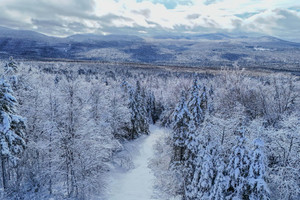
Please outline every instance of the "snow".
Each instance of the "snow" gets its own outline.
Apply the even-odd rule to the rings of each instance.
[[[108,200],[151,200],[153,193],[153,187],[155,178],[153,173],[148,166],[148,162],[152,159],[154,155],[154,151],[153,146],[157,141],[163,134],[163,130],[156,126],[151,126],[149,136],[143,136],[135,141],[133,143],[138,147],[130,150],[133,157],[134,168],[129,171],[125,172],[119,169],[113,170],[112,175],[112,179],[108,187]]]

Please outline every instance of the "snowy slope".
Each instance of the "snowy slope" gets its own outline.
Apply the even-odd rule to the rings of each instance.
[[[152,200],[154,178],[155,178],[150,168],[148,168],[148,163],[150,159],[154,156],[153,146],[163,133],[163,130],[153,125],[150,130],[150,136],[144,136],[136,141],[137,148],[139,152],[130,152],[133,156],[134,167],[132,170],[125,172],[121,170],[115,170],[112,174],[112,178],[108,187],[108,200]]]

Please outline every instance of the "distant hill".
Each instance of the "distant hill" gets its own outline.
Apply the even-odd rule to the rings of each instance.
[[[87,34],[75,34],[77,35],[73,35],[66,38],[67,40],[75,42],[80,42],[97,41],[143,41],[143,39],[141,37],[129,35],[105,35]]]
[[[300,70],[300,43],[289,42],[275,37],[267,36],[232,35],[223,33],[201,34],[169,35],[158,35],[151,37],[144,38],[132,35],[107,35],[85,34],[78,34],[63,38],[50,37],[33,31],[16,30],[0,27],[0,58],[6,59],[11,55],[18,59],[42,60],[48,59],[96,60],[100,61],[129,62],[174,65],[198,67],[209,67],[232,66],[236,64],[245,67],[252,67]]]
[[[157,35],[152,38],[159,39],[179,39],[196,40],[202,40],[200,39],[209,40],[222,40],[231,38],[231,37],[225,34],[219,33],[214,33],[210,34],[194,34],[176,35]]]

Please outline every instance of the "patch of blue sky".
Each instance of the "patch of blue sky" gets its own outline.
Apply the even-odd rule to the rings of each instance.
[[[245,19],[246,19],[260,13],[262,11],[258,12],[248,12],[240,14],[236,14],[234,15],[240,18]]]
[[[192,5],[193,3],[193,1],[191,0],[137,0],[137,2],[150,1],[153,3],[158,4],[156,3],[162,4],[168,9],[173,9],[177,7],[177,5]]]
[[[289,10],[291,10],[295,11],[300,12],[300,5],[298,6],[290,7]]]

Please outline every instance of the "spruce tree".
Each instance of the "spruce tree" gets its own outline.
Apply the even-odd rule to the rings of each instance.
[[[149,125],[145,101],[146,99],[145,91],[141,88],[139,81],[137,81],[136,89],[135,90],[131,89],[129,92],[130,94],[130,98],[129,107],[131,110],[131,126],[132,124],[131,130],[131,134],[129,138],[133,139],[137,138],[140,134],[149,134]]]
[[[132,88],[129,92],[130,95],[129,106],[131,114],[131,129],[129,139],[133,139],[132,140],[138,137],[138,133],[140,132],[138,122],[138,105],[136,101],[135,94],[134,90]]]
[[[16,62],[14,60],[12,56],[10,56],[8,63],[5,64],[4,69],[4,73],[6,78],[9,82],[10,83],[12,88],[16,91],[18,83],[18,79],[16,75],[16,74],[18,71],[18,66]]]
[[[233,199],[249,199],[249,183],[248,185],[249,170],[251,162],[249,152],[245,145],[246,138],[244,136],[244,131],[242,128],[240,131],[240,136],[238,137],[238,141],[237,145],[233,147],[233,151],[229,159],[229,164],[227,169],[229,178],[229,183],[227,187],[226,198]]]
[[[203,122],[204,118],[204,114],[203,109],[201,106],[203,103],[200,94],[200,87],[196,78],[193,83],[193,85],[191,89],[191,93],[190,98],[188,103],[188,107],[190,111],[191,115],[193,118],[195,122],[196,127],[199,127],[202,122]]]
[[[149,134],[149,121],[147,112],[146,101],[146,92],[144,88],[142,88],[138,80],[137,83],[136,95],[138,102],[137,100],[139,107],[138,105],[139,111],[139,117],[141,130],[141,134]]]
[[[203,191],[202,192],[203,196],[199,197],[195,191],[200,190],[206,190],[199,184],[199,180],[204,184],[205,180],[205,176],[201,176],[201,171],[206,169],[207,166],[202,166],[201,162],[204,160],[209,158],[210,156],[207,154],[199,155],[199,150],[200,143],[197,129],[201,127],[205,117],[205,112],[207,108],[207,100],[206,89],[204,86],[202,93],[197,79],[195,79],[192,86],[188,103],[188,108],[191,114],[191,118],[186,136],[185,147],[186,145],[185,158],[186,158],[185,163],[185,167],[186,173],[185,180],[187,187],[186,191],[186,195],[188,199],[201,198],[208,198],[208,193]],[[204,164],[208,164],[208,162],[204,162]],[[208,172],[204,172],[209,174],[209,169]]]
[[[191,118],[190,113],[187,106],[185,92],[182,92],[180,101],[177,106],[173,114],[172,120],[173,122],[173,132],[174,152],[174,161],[184,161],[185,145],[188,129],[189,131],[189,122]]]
[[[214,101],[214,92],[212,86],[211,86],[209,91],[208,94],[207,111],[208,109],[209,113],[212,113],[214,110],[213,99]]]
[[[209,199],[209,197],[211,193],[214,181],[216,174],[215,164],[214,161],[216,158],[216,153],[215,146],[210,143],[212,142],[209,142],[206,147],[204,152],[199,154],[197,158],[196,159],[196,167],[192,183],[193,190],[192,195],[190,199]]]
[[[150,124],[156,123],[154,122],[157,120],[155,114],[156,116],[156,112],[155,97],[153,93],[154,92],[149,92],[147,93],[146,104],[146,108],[149,121]]]
[[[205,116],[205,111],[207,110],[208,106],[208,98],[206,88],[204,85],[203,88],[200,98],[201,98],[201,103],[200,107],[201,107],[204,113]]]
[[[2,176],[3,186],[6,190],[8,180],[6,176],[7,170],[7,162],[8,160],[15,164],[16,164],[23,151],[25,148],[25,135],[24,137],[25,122],[23,118],[17,115],[16,107],[17,105],[17,99],[13,96],[13,92],[9,83],[2,77],[0,80],[0,146],[2,166]]]
[[[224,200],[225,198],[225,193],[227,178],[225,175],[225,164],[223,160],[224,159],[219,158],[217,162],[217,174],[214,180],[214,184],[211,190],[210,197],[209,199],[212,200]]]
[[[18,65],[17,64],[14,60],[12,56],[10,56],[9,59],[8,63],[6,63],[6,65],[4,67],[4,73],[9,76],[14,74],[17,73],[18,69]]]
[[[185,190],[187,198],[190,198],[191,195],[190,195],[193,189],[191,185],[193,178],[193,177],[195,170],[195,161],[198,151],[199,142],[198,139],[197,129],[195,125],[195,121],[191,118],[190,122],[189,123],[189,128],[187,134],[187,138],[185,144],[186,150],[185,148],[184,160],[185,158],[184,167],[184,179],[186,188]]]
[[[255,141],[254,139],[254,150],[252,154],[252,160],[250,168],[249,176],[250,190],[251,193],[250,198],[252,200],[268,200],[269,198],[268,194],[269,194],[268,188],[266,183],[265,180],[265,171],[264,156],[263,151],[264,143],[260,139],[256,139]]]

